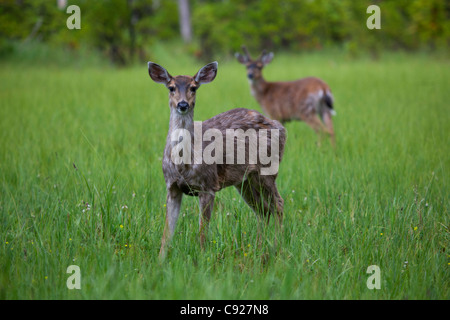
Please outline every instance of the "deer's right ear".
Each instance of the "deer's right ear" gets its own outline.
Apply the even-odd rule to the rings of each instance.
[[[152,80],[158,83],[160,83],[167,84],[172,78],[170,74],[168,73],[166,69],[161,66],[157,64],[152,62],[148,62],[148,71],[150,76]]]
[[[210,63],[201,68],[194,77],[194,79],[197,83],[202,84],[208,83],[214,80],[217,74],[217,72],[218,64],[217,61]]]
[[[274,56],[273,52],[265,53],[264,51],[263,54],[261,58],[261,62],[262,62],[264,66],[270,63],[272,60]]]
[[[248,59],[244,56],[241,54],[237,52],[236,51],[235,56],[239,63],[244,64],[246,64],[248,61]]]

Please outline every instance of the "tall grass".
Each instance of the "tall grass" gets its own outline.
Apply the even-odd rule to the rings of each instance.
[[[0,299],[449,299],[449,293],[449,114],[448,109],[450,78],[448,59],[435,60],[427,56],[385,55],[378,61],[331,55],[281,54],[263,71],[268,80],[288,80],[310,75],[321,77],[330,84],[336,100],[336,152],[325,141],[317,148],[315,133],[302,122],[287,123],[288,137],[284,158],[280,166],[278,185],[285,202],[283,234],[276,244],[272,223],[264,231],[264,241],[258,243],[256,218],[234,190],[226,189],[218,194],[209,230],[207,247],[201,251],[198,239],[198,201],[184,196],[182,211],[168,257],[164,263],[159,264],[158,255],[165,214],[165,187],[161,167],[161,159],[168,127],[169,114],[166,88],[150,81],[145,65],[124,69],[72,65],[64,67],[7,62],[0,69],[0,225]],[[213,83],[202,86],[198,92],[195,118],[200,121],[234,107],[260,108],[250,94],[243,67],[234,61],[219,61],[219,75]],[[196,61],[163,54],[164,50],[157,46],[152,60],[165,66],[171,74],[194,74],[202,65]],[[81,290],[69,290],[66,285],[68,265],[79,265],[81,272]],[[369,290],[366,285],[369,265],[379,265],[381,272],[381,290]]]

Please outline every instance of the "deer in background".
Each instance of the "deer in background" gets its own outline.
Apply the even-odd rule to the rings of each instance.
[[[264,79],[262,73],[262,69],[271,62],[274,56],[272,52],[268,53],[265,49],[260,56],[255,60],[252,59],[246,47],[242,46],[244,54],[236,53],[235,56],[240,63],[246,66],[251,92],[261,106],[264,113],[272,119],[278,120],[282,123],[293,120],[298,120],[306,122],[317,134],[326,133],[330,136],[331,144],[335,147],[335,139],[333,125],[331,116],[336,114],[333,108],[333,97],[329,87],[325,82],[318,78],[314,77],[308,77],[294,81],[284,82],[269,82]]]
[[[161,66],[152,62],[148,62],[148,71],[152,80],[158,83],[164,84],[169,91],[169,100],[170,114],[169,127],[163,159],[163,170],[167,191],[165,226],[161,243],[160,258],[165,258],[167,246],[173,235],[180,210],[183,194],[191,196],[198,196],[200,206],[199,225],[202,248],[205,241],[205,233],[210,219],[216,192],[228,186],[234,186],[254,212],[267,217],[267,222],[271,214],[276,215],[276,220],[281,226],[283,211],[283,200],[278,191],[275,181],[277,173],[265,175],[261,174],[264,166],[260,159],[255,163],[250,163],[250,139],[245,138],[240,142],[233,137],[232,142],[234,149],[238,149],[238,143],[244,143],[246,152],[244,161],[238,164],[236,152],[231,165],[227,160],[228,152],[223,152],[223,159],[217,163],[207,164],[204,160],[200,163],[191,162],[175,163],[172,158],[174,149],[179,142],[178,138],[174,140],[172,135],[179,129],[188,131],[191,137],[195,136],[194,110],[196,101],[196,92],[199,87],[214,80],[217,73],[217,62],[211,63],[201,68],[193,77],[181,75],[173,77]],[[252,130],[259,132],[265,130],[271,133],[265,137],[268,143],[267,152],[274,152],[281,163],[286,137],[286,132],[280,122],[266,118],[257,111],[240,108],[222,113],[202,122],[202,134],[209,129],[213,129],[222,134],[224,147],[226,142],[225,137],[228,129]],[[183,138],[183,142],[195,148],[195,140]],[[276,152],[272,144],[276,137],[272,130],[278,134],[278,147]],[[201,151],[204,151],[211,141],[201,141]],[[257,153],[261,153],[261,149],[257,149]]]

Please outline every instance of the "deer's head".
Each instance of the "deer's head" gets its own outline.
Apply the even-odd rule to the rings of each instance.
[[[272,52],[268,52],[264,50],[257,59],[253,60],[250,55],[249,52],[245,46],[242,46],[242,51],[243,49],[244,54],[236,53],[235,56],[240,63],[246,66],[247,72],[247,76],[250,81],[257,81],[262,78],[262,69],[268,64],[272,61],[274,55]]]
[[[180,75],[173,77],[169,74],[165,68],[153,62],[148,62],[148,69],[151,79],[156,82],[164,84],[169,90],[169,107],[183,116],[194,109],[197,89],[203,84],[208,83],[214,80],[217,74],[218,62],[213,62],[208,64],[201,68],[193,77]]]

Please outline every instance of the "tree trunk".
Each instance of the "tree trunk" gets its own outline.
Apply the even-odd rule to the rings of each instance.
[[[185,43],[190,43],[192,39],[192,33],[190,17],[189,2],[189,0],[178,0],[179,15],[180,29],[181,34],[182,38]]]
[[[130,39],[130,46],[129,48],[130,60],[133,60],[135,52],[136,44],[136,36],[135,25],[137,22],[138,18],[137,16],[135,7],[133,5],[134,0],[128,0],[128,6],[130,13],[128,28]]]

